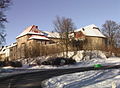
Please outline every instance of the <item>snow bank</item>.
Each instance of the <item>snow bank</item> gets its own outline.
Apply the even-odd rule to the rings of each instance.
[[[57,67],[49,65],[41,65],[39,66],[34,66],[28,69],[56,69]]]
[[[49,56],[40,56],[42,57],[29,58],[22,58],[17,60],[23,62],[21,63],[25,65],[32,64],[36,64],[37,61],[42,61],[46,60]]]
[[[77,61],[75,62],[80,62],[82,60],[89,60],[95,58],[106,59],[106,58],[105,54],[101,51],[96,50],[90,51],[86,51],[83,50],[79,51],[72,51],[70,52],[69,50],[68,55],[69,58],[73,58],[73,59]],[[44,56],[33,58],[26,58],[24,59],[22,58],[17,61],[21,61],[23,65],[24,64],[35,64],[38,62],[36,61],[41,61],[42,62],[48,59],[49,58],[50,58],[54,57],[52,58],[57,57],[65,57],[63,55],[63,51],[62,53],[55,54],[48,56]],[[65,55],[65,52],[64,53]]]
[[[117,87],[118,88],[120,88],[120,70],[116,70],[108,69],[110,70],[105,70],[93,71],[89,71],[77,73],[64,75],[56,77],[43,81],[43,88],[111,88],[113,81],[114,83]]]
[[[82,60],[89,60],[95,58],[106,59],[106,58],[105,54],[101,51],[95,50],[91,51],[87,51],[81,50],[83,51],[70,52],[68,54],[69,57],[71,57],[77,61],[75,62],[80,62]]]

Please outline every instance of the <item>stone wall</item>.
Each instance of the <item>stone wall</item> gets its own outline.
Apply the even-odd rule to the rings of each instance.
[[[50,52],[47,52],[47,47],[53,43],[51,39],[51,41],[49,40],[35,40],[33,39],[29,40],[30,35],[29,37],[29,35],[27,35],[17,38],[17,45],[10,48],[10,59],[13,60],[19,59],[22,58],[34,57],[40,55],[46,55],[48,53]]]
[[[88,49],[97,50],[101,50],[105,48],[106,46],[105,42],[106,44],[106,38],[98,37],[89,37],[91,36],[85,38],[85,44],[83,45],[84,49]]]

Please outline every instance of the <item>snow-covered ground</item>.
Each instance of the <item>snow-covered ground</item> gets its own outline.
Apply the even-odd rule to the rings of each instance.
[[[120,88],[120,70],[118,69],[108,69],[110,70],[105,70],[91,71],[81,72],[59,76],[46,80],[43,83],[43,87],[46,88],[111,88],[113,86],[117,86],[117,88]],[[67,68],[74,68],[79,67],[90,66],[96,64],[110,65],[115,64],[113,65],[118,64],[116,65],[120,64],[120,58],[116,57],[112,57],[110,58],[104,59],[96,58],[90,59],[92,60],[78,62],[77,64],[73,65],[67,65],[59,67],[47,66],[42,65],[40,66],[32,66],[30,67],[26,65],[25,66],[21,68],[5,67],[0,70],[1,71],[0,76],[1,77],[3,77],[15,74],[26,73],[26,72],[37,71],[32,69],[41,69],[39,70],[46,69],[55,69],[64,68],[62,69]],[[23,70],[25,69],[30,69],[28,70]]]
[[[118,88],[120,88],[120,70],[118,69],[107,69],[109,70],[105,70],[91,71],[81,72],[59,76],[49,79],[45,80],[43,83],[43,87],[46,88],[112,88],[116,88],[115,85]],[[78,67],[93,66],[95,64],[112,65],[120,65],[120,57],[114,57],[106,58],[104,54],[103,53],[94,51],[92,57],[92,59],[89,59],[89,52],[85,52],[88,54],[85,56],[85,60],[80,61],[83,57],[83,51],[78,51],[74,57],[73,54],[74,54],[73,52],[69,52],[69,56],[72,56],[77,62],[76,64],[72,65],[67,65],[58,67],[46,65],[35,66],[31,66],[25,65],[24,66],[20,68],[6,67],[0,69],[0,77],[3,77],[15,74],[25,73],[28,72],[37,71],[36,69],[40,70],[49,69],[56,69],[63,68],[61,69],[70,68],[74,68]],[[112,87],[113,86],[115,87]]]
[[[120,69],[107,69],[109,70],[104,70],[92,71],[80,72],[71,74],[61,75],[63,76],[54,77],[50,79],[44,81],[43,83],[43,87],[46,88],[117,88],[115,87],[116,85],[117,87],[118,88],[120,88]],[[79,63],[79,65],[76,65],[77,67],[80,66],[92,65],[96,63],[100,63],[105,65],[105,63],[110,64],[120,64],[120,58],[116,57],[110,57],[112,58],[104,59],[94,59],[83,63]]]
[[[118,88],[120,88],[120,70],[118,69],[116,70],[110,69],[108,70],[104,70],[94,71],[78,72],[80,73],[69,74],[56,77],[49,79],[43,82],[43,87],[46,88],[111,88],[113,82],[114,83],[115,83],[117,87]]]

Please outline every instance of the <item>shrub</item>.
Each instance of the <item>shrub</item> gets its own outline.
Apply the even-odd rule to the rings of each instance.
[[[5,66],[11,66],[11,61],[3,61],[5,62]]]
[[[50,58],[47,60],[41,63],[43,65],[53,65],[58,66],[70,64],[75,64],[77,62],[71,58],[57,57],[55,58]]]
[[[41,65],[41,60],[36,60],[36,64],[39,65]]]
[[[74,59],[70,58],[68,59],[67,60],[67,64],[75,64],[76,62]]]
[[[6,66],[6,65],[4,61],[0,61],[0,67]]]
[[[45,65],[50,65],[50,62],[48,61],[44,61],[40,64]]]
[[[0,61],[0,67],[8,66],[17,67],[22,67],[22,63],[18,61],[12,62],[14,61]]]
[[[11,66],[14,67],[22,67],[22,63],[18,61],[14,61],[16,62],[10,62]]]

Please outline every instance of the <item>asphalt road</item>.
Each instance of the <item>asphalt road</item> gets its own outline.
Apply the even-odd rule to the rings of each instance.
[[[116,65],[114,66],[105,66],[101,68],[87,67],[76,68],[62,69],[52,69],[39,71],[30,73],[26,73],[18,75],[12,76],[5,78],[0,79],[0,88],[42,88],[41,86],[41,82],[46,79],[56,76],[60,76],[60,75],[73,73],[77,72],[81,72],[93,70],[99,70],[114,69],[119,69],[120,67],[120,65]]]

